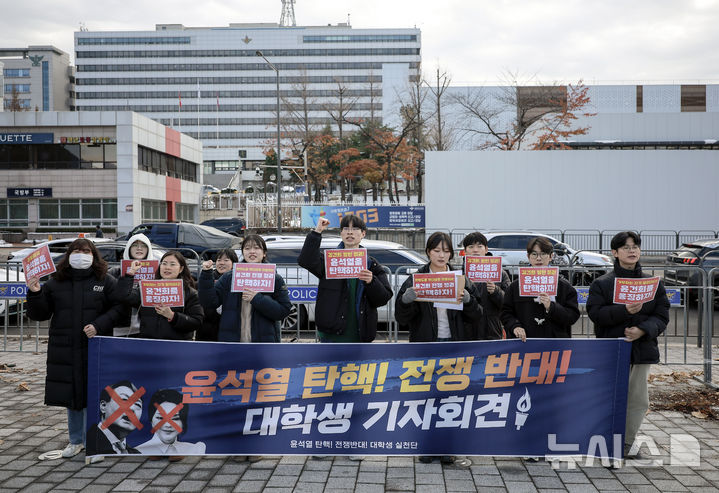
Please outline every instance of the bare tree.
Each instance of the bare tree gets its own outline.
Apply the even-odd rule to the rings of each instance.
[[[446,71],[442,71],[437,66],[435,79],[432,84],[426,83],[432,96],[433,112],[432,116],[428,118],[430,128],[428,133],[430,140],[430,147],[427,149],[442,151],[451,149],[453,144],[455,131],[453,127],[449,124],[444,116],[443,110],[448,106],[449,102],[445,94],[451,82],[451,78]]]
[[[423,195],[424,151],[430,148],[429,140],[426,134],[426,105],[427,93],[423,87],[425,81],[422,75],[420,68],[415,76],[410,79],[406,92],[402,96],[401,116],[405,126],[411,122],[415,122],[411,127],[411,132],[408,137],[410,141],[409,143],[419,150],[420,154],[419,161],[415,177],[415,182],[417,190],[418,202],[422,203]],[[409,187],[407,187],[408,198],[409,200]]]
[[[304,69],[298,83],[292,84],[291,89],[281,97],[283,114],[281,118],[281,125],[284,139],[296,156],[302,156],[310,143],[322,130],[323,125],[316,123],[311,112],[316,109],[317,103],[310,93],[308,76]]]
[[[458,105],[464,118],[461,130],[467,135],[474,135],[480,138],[479,149],[519,150],[530,135],[533,127],[547,116],[562,110],[562,98],[566,99],[566,87],[559,85],[545,85],[534,83],[534,77],[523,83],[518,82],[518,76],[513,73],[506,73],[503,77],[507,84],[497,88],[494,93],[485,88],[452,95],[453,103]]]
[[[11,98],[8,103],[6,109],[11,112],[27,111],[28,109],[21,104],[19,96],[19,93],[15,84],[12,84],[11,93]]]

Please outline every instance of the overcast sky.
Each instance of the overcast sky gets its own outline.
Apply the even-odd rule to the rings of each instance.
[[[572,82],[582,78],[587,83],[642,82],[719,82],[719,0],[434,0],[297,0],[295,7],[297,25],[324,25],[347,21],[348,13],[353,28],[416,27],[421,28],[424,69],[426,73],[440,67],[451,75],[453,85],[476,85],[497,82],[508,72],[519,73],[523,79],[534,75],[541,82]],[[79,0],[63,3],[52,0],[5,1],[0,12],[0,47],[20,47],[52,44],[73,55],[73,34],[82,23],[91,31],[134,30],[153,30],[156,23],[179,23],[188,26],[226,26],[230,23],[253,22],[279,22],[282,0],[102,0]]]

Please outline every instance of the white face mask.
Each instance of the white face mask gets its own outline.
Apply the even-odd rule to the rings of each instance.
[[[92,266],[93,260],[93,255],[89,254],[81,253],[71,253],[69,259],[69,263],[72,268],[77,269],[86,269]]]

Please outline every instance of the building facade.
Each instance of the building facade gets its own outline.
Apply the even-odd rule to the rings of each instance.
[[[59,49],[52,46],[30,46],[26,48],[0,48],[0,63],[2,67],[3,107],[6,111],[66,111],[74,109],[74,75],[68,54]]]
[[[29,231],[88,230],[97,225],[125,233],[142,221],[197,221],[201,189],[202,144],[198,141],[134,112],[5,112],[0,115],[0,181],[4,184],[0,191],[0,228]]]
[[[716,116],[719,111],[719,84],[691,84],[653,85],[628,84],[624,85],[587,85],[588,104],[580,111],[576,112],[578,117],[572,124],[573,128],[589,127],[586,134],[571,137],[568,141],[569,146],[579,149],[621,148],[626,149],[692,145],[696,148],[716,149],[719,136],[716,127]],[[454,132],[450,150],[476,150],[486,141],[486,135],[466,129],[485,130],[485,126],[461,104],[472,105],[486,115],[490,115],[495,128],[501,131],[510,128],[517,118],[517,105],[527,108],[531,103],[525,102],[532,97],[559,99],[562,95],[554,87],[513,87],[489,86],[461,87],[455,86],[448,89],[443,110],[447,130]],[[528,149],[536,136],[530,132],[522,148]],[[583,116],[578,113],[590,113],[592,116]]]
[[[83,111],[114,111],[127,109],[141,113],[163,124],[203,141],[206,183],[224,186],[241,164],[264,160],[263,149],[276,147],[277,119],[277,73],[279,77],[283,123],[302,114],[300,126],[305,124],[318,131],[328,125],[338,128],[332,117],[342,105],[348,118],[375,118],[391,124],[399,119],[398,96],[419,68],[421,39],[419,29],[353,29],[346,24],[311,27],[282,27],[276,24],[231,24],[227,27],[188,27],[176,24],[157,25],[155,31],[75,32],[77,109]],[[224,175],[223,183],[212,179],[216,175]],[[278,72],[258,55],[259,50]],[[290,146],[285,141],[282,153]]]

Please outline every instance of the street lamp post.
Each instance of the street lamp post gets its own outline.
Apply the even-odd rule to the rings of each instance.
[[[275,71],[276,75],[277,113],[277,149],[276,153],[277,171],[277,178],[276,182],[277,190],[277,223],[278,233],[282,233],[281,192],[282,194],[281,181],[281,172],[280,149],[280,80],[279,71],[264,55],[260,50],[256,51],[256,55],[260,57]]]

